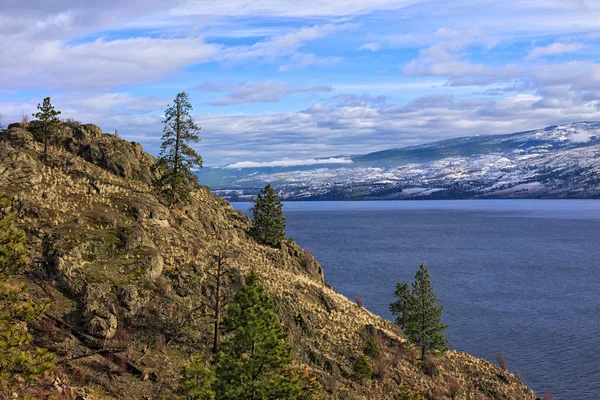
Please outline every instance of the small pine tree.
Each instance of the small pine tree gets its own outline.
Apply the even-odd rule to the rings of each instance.
[[[429,273],[422,263],[419,270],[415,276],[415,280],[412,285],[412,293],[408,303],[408,311],[404,318],[404,331],[411,342],[417,345],[421,350],[421,359],[424,359],[426,350],[446,350],[448,343],[443,331],[448,327],[442,321],[443,307],[436,305],[437,298],[431,285]]]
[[[363,351],[366,356],[372,359],[378,358],[380,354],[380,350],[378,344],[371,338],[369,338],[366,342]]]
[[[362,355],[354,361],[353,366],[353,378],[357,381],[361,383],[368,379],[371,379],[373,376],[373,371],[371,366],[367,359]]]
[[[44,157],[47,157],[47,153],[48,143],[57,132],[60,126],[60,120],[56,117],[62,113],[54,109],[54,106],[51,104],[50,97],[45,97],[42,104],[38,104],[37,108],[39,111],[32,115],[37,118],[37,123],[35,124],[39,133],[43,136],[44,150]]]
[[[265,291],[256,273],[250,273],[228,309],[222,332],[230,337],[222,342],[217,356],[216,369],[217,382],[216,386],[217,400],[240,399],[297,399],[302,393],[302,383],[292,372],[291,367],[292,358],[290,345],[287,341],[287,336],[279,322],[274,310],[274,303]]]
[[[390,304],[389,308],[392,314],[397,316],[395,323],[403,330],[405,326],[405,321],[407,317],[407,313],[410,299],[412,295],[410,287],[408,283],[404,282],[400,282],[396,284],[396,289],[394,295],[398,298],[395,302]]]
[[[180,385],[176,392],[182,396],[182,400],[214,400],[215,394],[213,387],[215,380],[215,373],[204,361],[201,356],[193,356],[190,362],[183,367],[180,372],[181,377],[180,381]]]
[[[24,232],[17,227],[11,207],[11,202],[5,198],[0,198],[0,394],[4,391],[10,393],[18,391],[21,382],[31,382],[53,366],[56,358],[44,349],[35,348],[31,345],[32,337],[27,328],[27,323],[35,321],[42,312],[43,307],[33,302],[28,296],[25,285],[13,282],[12,277],[18,273],[23,273],[28,262],[25,238]]]
[[[181,92],[176,97],[173,104],[166,109],[160,156],[153,170],[159,170],[160,176],[155,182],[155,186],[164,193],[171,205],[175,203],[185,201],[189,195],[193,183],[197,182],[197,178],[192,170],[196,167],[202,167],[202,157],[190,146],[188,142],[199,143],[198,133],[200,129],[195,123],[190,113],[193,109],[186,92]]]
[[[285,229],[287,220],[283,215],[282,209],[283,205],[270,184],[267,184],[257,196],[252,210],[253,218],[253,224],[250,233],[259,243],[271,246],[277,246],[285,238]]]

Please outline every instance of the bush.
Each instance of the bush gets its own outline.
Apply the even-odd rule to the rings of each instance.
[[[429,356],[428,356],[423,360],[423,364],[422,367],[425,374],[432,377],[437,376],[439,373],[439,366],[438,366],[436,361],[433,357]]]
[[[497,352],[496,355],[496,359],[500,368],[506,371],[507,369],[507,359],[501,352]]]
[[[409,387],[403,387],[400,392],[395,396],[395,400],[422,400],[423,398],[422,396],[415,392]]]
[[[447,386],[449,394],[451,399],[456,399],[462,387],[460,382],[457,378],[453,377],[449,377],[447,380]]]
[[[353,366],[353,377],[356,381],[361,383],[368,379],[371,379],[373,375],[372,367],[368,361],[365,357],[361,355],[354,361]]]
[[[207,400],[214,399],[215,395],[215,392],[212,387],[215,381],[215,374],[213,370],[208,367],[207,363],[204,362],[200,356],[194,356],[189,363],[184,366],[180,372],[181,376],[180,383],[177,393],[183,395],[183,399],[188,400]]]
[[[363,350],[364,354],[368,357],[372,359],[378,358],[380,354],[380,350],[378,344],[371,338],[369,338],[366,343]]]
[[[359,296],[356,292],[355,295],[355,300],[358,307],[362,309],[364,306],[364,302],[361,296]]]

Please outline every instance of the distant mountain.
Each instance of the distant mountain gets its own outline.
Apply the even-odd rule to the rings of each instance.
[[[274,184],[284,199],[291,200],[439,199],[513,198],[600,198],[600,122],[579,122],[570,124],[504,135],[486,135],[456,138],[422,145],[387,150],[363,155],[349,156],[347,163],[306,165],[297,167],[224,168],[206,168],[200,174],[201,182],[209,185],[213,191],[229,199],[249,199],[267,183]]]

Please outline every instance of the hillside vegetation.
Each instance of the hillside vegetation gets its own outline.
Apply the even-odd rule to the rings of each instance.
[[[516,376],[486,361],[453,351],[432,355],[421,361],[419,350],[408,345],[398,328],[333,291],[326,283],[320,263],[289,238],[277,248],[261,245],[249,236],[251,220],[201,185],[190,193],[188,202],[170,207],[152,188],[154,158],[143,151],[142,146],[102,132],[98,126],[73,122],[61,124],[61,144],[49,146],[47,157],[42,157],[43,143],[30,132],[28,123],[13,124],[0,133],[0,191],[11,199],[20,227],[26,231],[32,267],[20,279],[27,282],[33,297],[52,299],[42,322],[29,326],[37,345],[54,353],[58,360],[55,368],[24,391],[37,398],[130,399],[176,398],[174,391],[180,378],[179,371],[192,355],[211,353],[213,324],[208,316],[214,286],[207,273],[216,254],[226,250],[233,277],[225,295],[232,296],[249,272],[255,271],[274,300],[279,321],[290,335],[295,367],[304,377],[316,379],[322,387],[316,398],[349,399],[533,399],[537,397]],[[357,379],[353,366],[370,338],[377,343],[381,352],[370,360],[374,373],[368,379]]]

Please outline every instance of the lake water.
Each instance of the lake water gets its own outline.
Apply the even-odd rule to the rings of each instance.
[[[540,395],[547,389],[559,400],[595,400],[600,398],[600,200],[477,200],[470,201],[300,202],[284,203],[284,213],[288,219],[287,234],[313,253],[323,266],[326,280],[340,292],[352,299],[358,293],[369,310],[388,319],[392,319],[387,306],[392,301],[396,281],[412,281],[420,264],[424,263],[428,269],[440,304],[444,306],[444,320],[449,326],[447,335],[454,348],[494,362],[498,350],[507,357],[509,371],[520,373],[524,381]],[[252,205],[238,202],[234,207],[246,211]]]

